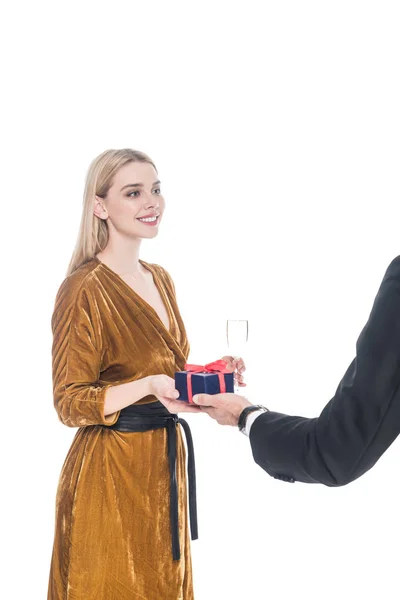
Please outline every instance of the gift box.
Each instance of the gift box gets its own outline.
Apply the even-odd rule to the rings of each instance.
[[[185,371],[175,372],[175,387],[180,393],[178,400],[185,401],[191,403],[193,396],[199,393],[209,394],[213,395],[221,393],[234,393],[234,373],[227,369],[227,362],[220,360],[206,365],[195,365],[185,364]]]

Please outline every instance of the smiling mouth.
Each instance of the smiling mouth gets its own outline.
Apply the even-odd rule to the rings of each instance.
[[[143,223],[150,224],[155,224],[159,219],[159,215],[157,216],[145,218],[140,218],[136,219]]]

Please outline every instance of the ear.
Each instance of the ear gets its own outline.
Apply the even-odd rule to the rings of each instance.
[[[95,198],[93,210],[94,214],[99,218],[105,221],[108,217],[108,213],[104,204],[104,200],[101,198],[97,196],[95,196]]]

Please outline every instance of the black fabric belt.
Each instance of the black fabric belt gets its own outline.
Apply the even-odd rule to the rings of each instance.
[[[188,453],[189,512],[190,516],[191,540],[198,539],[196,484],[194,450],[192,437],[189,425],[184,419],[179,418],[177,414],[170,413],[160,401],[150,403],[139,405],[133,404],[121,410],[119,417],[115,424],[104,427],[123,432],[142,432],[162,428],[167,428],[170,487],[170,518],[172,534],[172,553],[174,561],[180,559],[179,531],[178,518],[179,514],[178,501],[178,490],[176,472],[176,447],[177,439],[176,426],[179,422],[185,431]]]

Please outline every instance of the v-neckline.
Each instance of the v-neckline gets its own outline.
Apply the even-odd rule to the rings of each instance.
[[[168,316],[169,324],[169,328],[167,328],[155,308],[143,298],[118,274],[96,256],[94,256],[93,260],[111,274],[116,277],[123,287],[127,288],[131,294],[143,304],[147,310],[149,310],[156,318],[166,332],[170,335],[172,335],[173,317],[172,310],[170,306],[169,300],[162,285],[160,283],[158,275],[155,269],[148,263],[139,259],[140,264],[152,274],[154,284],[159,292]]]

